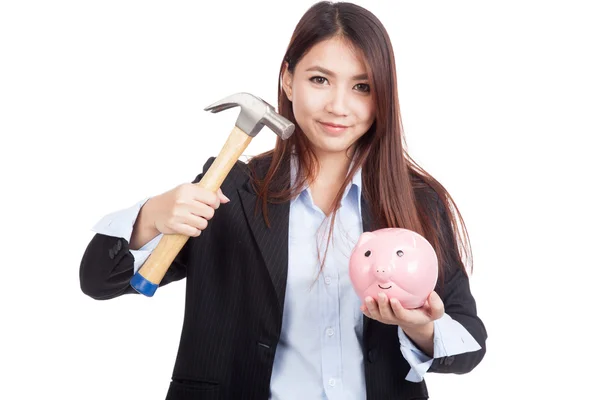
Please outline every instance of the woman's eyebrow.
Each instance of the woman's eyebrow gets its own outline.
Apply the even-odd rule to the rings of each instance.
[[[321,72],[321,73],[335,77],[336,75],[335,73],[329,70],[319,66],[313,66],[307,69],[306,68],[306,72],[312,71]],[[362,73],[351,78],[354,80],[364,80],[368,79],[368,74],[366,73]]]

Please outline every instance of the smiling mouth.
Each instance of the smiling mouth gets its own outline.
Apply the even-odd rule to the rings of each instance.
[[[319,122],[322,128],[323,129],[327,132],[331,134],[340,134],[346,131],[349,127],[347,126],[338,125]]]
[[[336,124],[330,123],[319,121],[321,124],[335,128],[347,128],[348,126]]]
[[[386,290],[391,288],[392,286],[391,285],[388,287],[383,287],[380,285],[377,286],[380,288]]]

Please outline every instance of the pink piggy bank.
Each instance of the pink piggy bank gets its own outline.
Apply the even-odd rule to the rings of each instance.
[[[380,292],[385,293],[389,299],[395,298],[399,300],[403,307],[411,309],[421,307],[435,287],[438,276],[438,259],[432,246],[424,237],[410,230],[399,228],[386,228],[375,231],[362,233],[351,255],[349,263],[349,273],[352,284],[359,297],[364,301],[366,297],[370,296],[376,300]]]

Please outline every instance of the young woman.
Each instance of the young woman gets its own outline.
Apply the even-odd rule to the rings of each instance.
[[[180,344],[167,399],[426,399],[425,372],[464,373],[471,371],[484,357],[487,332],[477,313],[461,251],[465,249],[459,231],[462,220],[445,188],[411,160],[404,150],[393,52],[386,30],[372,13],[354,4],[321,2],[309,9],[297,25],[281,66],[278,111],[296,125],[296,133],[287,141],[278,140],[274,149],[251,159],[248,163],[238,162],[216,194],[187,183],[100,220],[82,260],[80,272],[82,291],[95,299],[107,299],[134,292],[128,282],[164,234],[180,233],[191,236],[160,285],[186,277],[186,308]],[[423,307],[410,311],[383,294],[363,303],[352,289],[348,274],[348,256],[361,233],[385,227],[404,227],[424,235],[434,247],[440,261],[438,285]]]

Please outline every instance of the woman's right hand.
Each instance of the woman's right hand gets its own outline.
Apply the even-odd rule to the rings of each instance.
[[[207,226],[210,219],[214,216],[215,211],[221,205],[230,201],[219,188],[216,194],[194,183],[184,183],[160,195],[150,198],[139,212],[145,214],[142,219],[151,223],[158,232],[166,234],[180,234],[192,237],[198,237]]]
[[[138,250],[160,234],[180,234],[190,237],[198,237],[207,226],[209,221],[214,215],[215,210],[221,205],[230,201],[219,188],[216,194],[194,183],[184,183],[162,194],[150,198],[142,207],[135,222],[129,244],[130,250]]]

